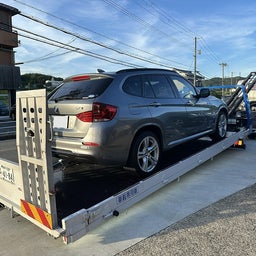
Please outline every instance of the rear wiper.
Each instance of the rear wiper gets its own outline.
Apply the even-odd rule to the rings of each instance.
[[[91,94],[87,96],[83,96],[82,99],[92,99],[97,97],[99,95]]]
[[[67,95],[63,95],[59,97],[54,99],[55,103],[57,103],[59,101],[66,100],[85,99],[92,99],[97,97],[97,95],[93,94],[87,95],[89,96],[77,97],[73,96],[69,94]]]

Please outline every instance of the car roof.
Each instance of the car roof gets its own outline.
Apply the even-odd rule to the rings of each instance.
[[[87,76],[94,77],[115,77],[116,75],[134,73],[145,73],[160,72],[166,72],[174,74],[178,74],[176,71],[172,70],[156,68],[131,68],[127,69],[122,69],[118,71],[114,72],[105,72],[104,70],[100,69],[98,69],[98,73],[89,73],[79,74],[68,77],[64,80],[65,82],[73,80],[75,78],[79,78],[80,76],[82,81],[83,80],[82,78]]]
[[[117,74],[122,73],[141,72],[150,72],[148,73],[153,72],[170,72],[176,74],[177,74],[177,72],[173,70],[164,69],[156,68],[133,68],[128,69],[123,69],[116,72]]]

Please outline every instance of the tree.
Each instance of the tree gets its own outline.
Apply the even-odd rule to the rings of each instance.
[[[46,80],[50,80],[53,76],[49,75],[47,75],[36,73],[29,73],[27,74],[21,75],[21,88],[19,89],[36,89],[45,88],[45,84]],[[55,80],[59,81],[63,80],[62,78],[58,77],[54,77]]]

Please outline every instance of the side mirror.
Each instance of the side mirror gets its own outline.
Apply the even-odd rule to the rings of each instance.
[[[199,97],[204,98],[208,97],[210,94],[210,90],[207,88],[204,88],[200,89]]]

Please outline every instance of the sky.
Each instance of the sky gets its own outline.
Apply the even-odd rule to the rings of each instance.
[[[192,1],[182,0],[88,0],[60,0],[56,1],[48,0],[41,1],[27,0],[7,0],[2,2],[18,9],[22,13],[12,17],[12,23],[19,36],[19,47],[15,48],[15,61],[20,68],[21,74],[32,73],[40,73],[64,78],[76,74],[95,72],[99,69],[107,71],[113,71],[133,67],[170,68],[175,68],[194,71],[196,57],[196,69],[207,79],[222,76],[224,70],[224,77],[247,76],[250,72],[255,71],[256,29],[256,0],[234,0],[230,1],[216,0],[196,0]],[[51,43],[46,44],[40,41]]]

